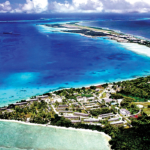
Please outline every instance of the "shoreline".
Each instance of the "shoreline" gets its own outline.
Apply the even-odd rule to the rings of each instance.
[[[42,26],[50,27],[54,29],[60,29],[58,32],[69,33],[73,33],[90,38],[96,38],[105,37],[106,40],[109,40],[114,41],[121,45],[124,48],[131,51],[137,53],[135,54],[145,55],[149,57],[150,57],[150,41],[147,39],[143,37],[133,35],[121,32],[117,32],[116,30],[108,29],[106,29],[102,27],[98,28],[94,27],[86,26],[81,25],[80,22],[75,23],[69,22],[70,23],[56,24],[50,24],[52,25],[45,24]],[[61,29],[62,27],[63,29],[62,31]]]
[[[70,83],[70,87],[64,87],[59,89],[60,86],[58,84],[57,88],[53,88],[53,87],[51,88],[50,86],[47,88],[48,90],[41,92],[40,95],[43,94],[50,92],[52,92],[64,89],[75,88],[80,88],[84,87],[97,86],[107,83],[120,82],[130,80],[136,79],[140,77],[145,77],[150,75],[147,73],[146,72],[144,76],[144,74],[138,76],[138,75],[134,77],[132,77],[132,76],[126,79],[119,79],[111,81],[105,82],[96,83],[88,84],[84,85],[86,84],[73,85],[73,87]],[[132,51],[136,53],[138,52],[136,50],[138,46],[147,47],[145,48],[149,49],[149,58],[150,56],[150,49],[148,47],[141,45],[140,45],[136,43],[121,43],[114,40],[112,40],[108,38],[106,39],[112,41],[121,45],[128,50]],[[100,37],[95,37],[87,35],[81,33],[77,34],[79,33],[74,33],[76,34],[90,38],[98,38]],[[13,101],[10,103],[15,102],[16,102],[20,100],[21,99],[28,99],[31,97],[26,96],[22,98],[17,98]],[[133,44],[133,46],[131,45],[132,46],[127,46],[130,47],[134,47],[134,50],[132,50],[129,48],[128,49],[125,45],[128,44]],[[7,103],[7,102],[4,104],[0,106],[3,107],[4,105],[8,105],[10,102]],[[31,96],[35,96],[39,95],[39,94],[34,94]],[[68,23],[73,23],[71,22],[65,22],[65,24]],[[144,53],[145,56],[148,51],[147,49],[146,53]],[[92,28],[95,30],[98,30],[94,28]],[[80,23],[80,21],[77,23],[76,24]],[[68,33],[72,33],[70,32],[65,32]],[[143,48],[141,51],[143,52]],[[134,45],[136,44],[139,46]],[[104,30],[108,31],[105,29],[104,29]]]
[[[124,48],[128,50],[137,53],[135,54],[143,55],[149,57],[150,57],[150,48],[144,45],[141,45],[137,43],[124,43],[118,42],[112,39],[106,38],[104,39],[108,40],[113,41],[118,43],[119,44]],[[80,35],[85,37],[92,38],[102,38],[100,37],[95,37],[88,35],[87,35],[80,33]],[[144,52],[143,50],[144,48]]]
[[[68,87],[59,89],[59,87],[56,88],[58,89],[53,89],[52,91],[49,87],[49,90],[41,93],[40,95],[47,94],[45,93],[50,93],[61,90],[65,89],[76,88],[74,89],[85,87],[85,88],[89,88],[91,86],[100,86],[107,83],[110,84],[114,82],[117,83],[115,82],[120,82],[134,80],[138,78],[150,76],[148,75],[142,75],[144,76],[139,76],[126,79],[122,79],[110,82],[106,82],[90,84],[85,86],[84,85],[82,86],[72,87]],[[13,101],[12,100],[11,104],[14,103],[15,103],[21,100],[21,99],[17,99]],[[1,107],[8,106],[9,103],[10,105],[10,101],[8,104],[6,102],[5,104],[0,106]],[[26,100],[31,98],[29,97],[26,97],[22,98],[22,99],[26,99]],[[30,95],[33,96],[39,96],[39,94],[35,94],[37,95]]]
[[[7,122],[18,123],[26,125],[34,126],[38,126],[45,127],[54,128],[68,130],[81,131],[88,132],[97,133],[101,134],[106,137],[106,138],[109,142],[112,138],[108,135],[103,132],[99,132],[95,130],[83,129],[78,129],[70,127],[69,128],[58,126],[49,125],[45,125],[33,123],[29,123],[21,121],[13,120],[0,119],[0,122]]]
[[[109,27],[98,27],[98,26],[89,26],[89,27],[91,27],[91,28],[100,28],[104,30],[110,30],[116,32],[124,34],[133,35],[135,37],[142,39],[142,40],[147,40],[150,41],[150,39],[142,36],[140,35],[137,35],[137,34],[125,33],[122,31],[118,29],[114,29]],[[85,23],[86,24],[87,22],[95,22],[95,21],[80,21],[77,23],[76,24],[80,26],[86,26],[86,25],[82,25],[82,23]],[[99,21],[99,20],[96,20],[96,21]],[[70,22],[71,23],[71,22]],[[88,27],[88,26],[87,26]]]
[[[126,49],[134,52],[141,55],[145,55],[149,57],[150,57],[150,47],[148,47],[148,46],[137,43],[128,42],[126,43],[117,41],[114,39],[112,39],[108,37],[105,39],[109,40],[114,41],[118,43],[124,47]],[[120,31],[121,32],[117,32],[117,30],[109,29],[110,28],[106,29],[108,28],[98,27],[85,26],[81,24],[80,23],[80,22],[74,24],[79,26],[80,29],[80,27],[84,27],[88,29],[91,28],[93,30],[97,30],[110,31],[115,32],[119,34],[128,35],[127,33],[124,33]],[[130,35],[138,39],[142,40],[149,41],[150,39],[147,39],[147,38],[135,35]],[[83,36],[90,38],[95,38],[97,37],[91,36],[89,36],[81,33],[80,35]],[[97,38],[99,38],[98,36]]]

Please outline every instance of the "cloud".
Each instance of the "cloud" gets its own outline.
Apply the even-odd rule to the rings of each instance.
[[[104,11],[107,12],[116,12],[120,13],[133,12],[149,12],[150,10],[150,1],[148,0],[109,0],[109,3],[104,0],[102,0],[102,1],[104,5]]]
[[[134,12],[150,12],[150,0],[72,0],[72,3],[70,3],[67,1],[61,3],[56,1],[52,3],[48,4],[52,6],[48,7],[52,10],[50,11],[59,12],[112,12],[117,13]]]
[[[67,1],[66,1],[63,3],[56,2],[56,1],[50,4],[54,7],[50,7],[53,8],[53,11],[58,12],[75,12],[73,13],[77,12],[75,13],[80,12],[101,12],[103,9],[103,5],[101,1],[99,0],[72,0],[72,3],[70,3]]]
[[[24,4],[18,4],[18,7],[12,10],[11,13],[16,13],[14,12],[19,13],[41,13],[47,11],[48,5],[48,0],[26,0],[26,3]]]
[[[64,13],[67,12],[74,12],[75,10],[75,8],[70,4],[66,1],[64,3],[60,3],[55,1],[56,2],[54,2],[50,4],[49,5],[49,10],[51,10],[53,12],[61,12],[59,13],[64,12]]]
[[[103,5],[101,1],[97,0],[81,0],[83,1],[79,0],[73,0],[73,3],[76,8],[81,11],[83,10],[84,11],[93,12],[97,12],[97,11],[101,12],[103,9]]]
[[[9,1],[7,1],[4,3],[0,3],[0,12],[23,13],[49,13],[53,12],[66,13],[79,13],[105,12],[125,13],[128,12],[139,12],[141,13],[146,12],[150,12],[150,0],[67,0],[26,0],[26,3],[22,4],[23,3],[16,3],[15,7],[11,5]]]
[[[7,1],[3,3],[0,3],[0,12],[3,13],[11,11],[11,9],[12,9],[9,1]]]
[[[48,5],[48,0],[33,0],[33,3],[35,12],[40,13],[46,11],[47,11]]]
[[[32,1],[28,0],[26,0],[26,4],[23,5],[20,11],[30,13],[31,11],[32,13],[34,9],[34,5]]]
[[[137,3],[139,3],[150,4],[150,1],[148,0],[125,0],[128,2],[133,5]]]

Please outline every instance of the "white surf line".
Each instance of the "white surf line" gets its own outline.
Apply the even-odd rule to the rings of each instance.
[[[77,128],[70,127],[66,128],[68,127],[56,126],[51,125],[43,124],[29,123],[21,121],[14,120],[0,119],[0,122],[5,122],[18,123],[26,125],[35,126],[47,127],[51,128],[60,129],[68,130],[81,131],[86,132],[97,133],[102,135],[106,137],[108,141],[111,140],[111,137],[107,134],[103,132],[100,132],[96,130],[85,129],[79,128],[75,129]]]

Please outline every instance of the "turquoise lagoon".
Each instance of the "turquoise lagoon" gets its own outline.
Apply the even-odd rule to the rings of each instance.
[[[29,34],[30,36],[24,34],[22,38],[17,36],[15,41],[13,37],[2,37],[4,38],[1,43],[0,48],[1,53],[0,57],[0,61],[2,65],[0,67],[0,107],[12,103],[14,103],[19,100],[28,98],[34,95],[38,95],[51,90],[56,90],[60,88],[66,88],[87,86],[109,82],[119,81],[134,78],[141,76],[150,75],[150,70],[149,66],[150,62],[150,57],[133,52],[126,48],[126,46],[120,44],[114,41],[107,40],[103,38],[94,39],[82,36],[76,34],[72,34],[53,32],[48,32],[38,27],[36,29],[35,25],[29,24],[27,27],[31,30]],[[21,30],[22,34],[26,31]],[[21,44],[26,44],[24,46]]]
[[[89,38],[77,34],[67,33],[60,33],[58,29],[53,30],[50,28],[44,26],[44,24],[61,23],[77,21],[84,23],[86,20],[85,25],[90,26],[107,27],[109,21],[109,25],[117,25],[116,30],[127,31],[123,29],[125,21],[129,32],[138,23],[136,30],[137,35],[140,36],[148,37],[150,20],[140,21],[138,16],[106,15],[94,14],[82,15],[54,15],[7,15],[9,14],[0,16],[0,107],[6,105],[10,104],[22,99],[26,99],[34,95],[38,95],[46,92],[64,88],[79,87],[91,85],[137,78],[137,77],[150,75],[150,53],[148,49],[135,44],[122,44],[103,38]],[[140,25],[143,28],[142,33],[138,31]],[[1,34],[4,32],[11,32],[14,34]],[[132,21],[127,20],[134,20],[132,26]],[[148,14],[145,18],[149,18]],[[89,23],[88,21],[94,21]],[[97,22],[97,20],[102,20]]]
[[[110,141],[110,137],[102,133],[93,131],[87,131],[70,129],[53,127],[49,127],[38,125],[29,125],[21,123],[14,122],[8,121],[0,121],[0,150],[110,150],[108,142],[109,139]]]

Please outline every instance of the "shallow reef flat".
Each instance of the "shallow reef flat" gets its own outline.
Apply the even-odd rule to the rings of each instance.
[[[76,149],[85,150],[109,150],[110,148],[108,143],[109,137],[103,133],[93,131],[85,130],[70,129],[58,127],[48,127],[39,125],[35,125],[31,124],[30,125],[17,122],[9,121],[0,121],[0,150],[6,150],[4,149],[11,150],[20,150],[18,149],[27,150],[78,150]]]

